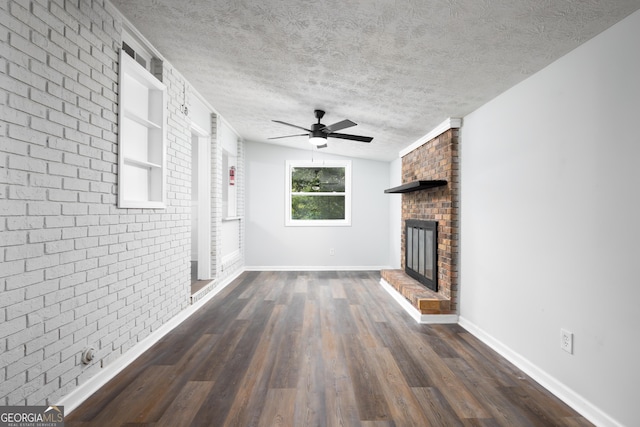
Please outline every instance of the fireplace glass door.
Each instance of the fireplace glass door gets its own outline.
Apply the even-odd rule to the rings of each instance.
[[[432,290],[437,291],[437,222],[431,221],[407,220],[405,237],[406,241],[405,252],[405,267],[406,273],[420,282]]]

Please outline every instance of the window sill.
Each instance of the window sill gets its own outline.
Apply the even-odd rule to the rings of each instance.
[[[345,220],[301,220],[293,221],[295,220],[290,220],[285,223],[285,227],[350,227],[352,222]]]

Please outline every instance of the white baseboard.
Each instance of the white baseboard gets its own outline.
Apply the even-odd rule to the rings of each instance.
[[[383,289],[387,291],[393,298],[417,323],[424,324],[454,324],[458,323],[458,314],[423,314],[416,308],[394,288],[385,280],[381,278],[380,283]]]
[[[377,271],[387,269],[391,269],[391,267],[385,266],[244,266],[245,271]]]
[[[209,292],[196,302],[172,318],[113,362],[107,366],[97,374],[89,379],[86,383],[80,385],[71,392],[63,397],[57,404],[63,406],[65,410],[65,414],[68,415],[93,394],[150,348],[168,333],[179,325],[202,307],[207,302],[245,271],[241,268],[237,273],[224,279],[219,283]]]
[[[222,258],[221,263],[222,271],[224,271],[237,262],[242,258],[242,254],[239,249],[223,257]]]
[[[458,324],[485,344],[490,347],[541,385],[550,392],[591,422],[597,426],[604,427],[624,427],[623,425],[604,412],[558,380],[539,367],[492,336],[464,317],[460,316]]]

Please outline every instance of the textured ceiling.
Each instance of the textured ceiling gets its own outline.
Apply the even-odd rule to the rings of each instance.
[[[127,18],[191,83],[245,140],[267,143],[269,137],[301,133],[296,129],[270,121],[276,119],[306,127],[315,122],[313,109],[326,109],[325,125],[349,118],[359,125],[341,132],[375,137],[371,144],[332,139],[324,152],[386,161],[397,158],[399,151],[417,140],[449,117],[463,117],[494,97],[640,8],[640,0],[267,0],[111,0]],[[305,136],[276,141],[292,147],[312,149]]]

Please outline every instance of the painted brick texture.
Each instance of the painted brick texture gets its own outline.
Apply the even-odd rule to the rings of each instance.
[[[218,132],[218,122],[222,118],[214,114],[211,133],[212,152],[211,157],[211,174],[212,220],[212,245],[211,262],[212,276],[221,281],[231,276],[244,267],[244,145],[242,140],[238,140],[236,179],[237,184],[237,216],[241,217],[240,224],[240,256],[230,261],[223,263],[222,239],[223,215],[222,207],[223,203],[222,188],[224,184],[223,174],[229,173],[222,168],[223,144],[217,136]]]
[[[430,220],[438,221],[438,274],[439,288],[438,293],[450,299],[450,310],[455,313],[457,309],[458,284],[459,222],[459,154],[458,147],[459,129],[450,129],[442,134],[409,153],[402,158],[402,184],[417,180],[447,180],[449,185],[432,189],[402,194],[402,238],[401,267],[405,269],[405,236],[404,223],[407,219]]]
[[[180,112],[184,79],[169,63],[163,63],[162,74],[169,94],[167,172],[167,209],[117,209],[118,56],[122,22],[110,4],[102,0],[0,1],[0,277],[0,405],[53,404],[109,364],[188,306],[190,293],[190,167],[191,151],[189,119]],[[98,358],[88,366],[81,363],[81,351],[89,345],[96,347]]]
[[[220,248],[222,222],[221,224],[222,212],[222,187],[223,183],[222,176],[222,144],[219,140],[218,135],[218,116],[212,113],[211,138],[211,197],[212,201],[217,201],[217,203],[212,203],[211,207],[213,212],[211,226],[212,239],[211,264],[211,272],[214,277],[217,272],[221,270],[221,253],[215,248]]]

